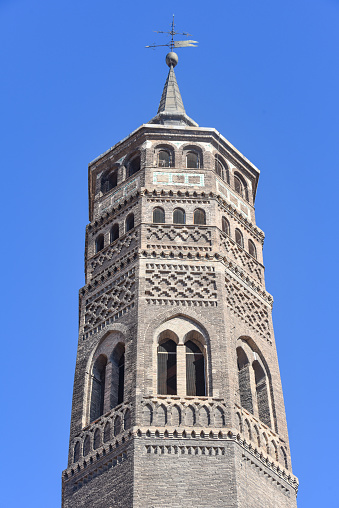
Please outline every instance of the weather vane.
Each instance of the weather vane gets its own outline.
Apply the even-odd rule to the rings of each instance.
[[[175,41],[174,38],[175,35],[183,35],[187,37],[192,35],[188,33],[184,32],[179,32],[175,31],[174,15],[173,13],[173,17],[170,31],[155,31],[155,33],[160,33],[167,34],[171,35],[171,41],[166,44],[153,44],[145,47],[155,49],[156,47],[160,47],[165,46],[170,48],[170,52],[166,57],[166,61],[168,65],[173,67],[177,64],[178,60],[177,55],[173,52],[174,48],[193,47],[198,47],[195,45],[199,42],[192,40],[185,40]]]

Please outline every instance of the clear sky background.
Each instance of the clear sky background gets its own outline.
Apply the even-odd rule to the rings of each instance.
[[[228,0],[209,2],[198,0],[130,2],[99,0],[95,2],[83,1],[0,0],[0,24],[1,72],[0,83],[2,266],[1,466],[0,507],[51,508],[60,506],[62,470],[66,467],[78,321],[78,291],[84,284],[84,232],[88,221],[87,164],[156,114],[168,69],[164,62],[166,49],[144,49],[145,44],[168,42],[166,36],[153,34],[153,30],[168,30],[174,11],[177,30],[190,32],[199,43],[199,48],[178,50],[179,62],[176,73],[187,114],[202,126],[216,128],[261,170],[256,206],[258,226],[266,232],[264,252],[267,288],[275,300],[273,316],[286,408],[294,473],[300,478],[298,508],[338,507],[338,181],[339,0]]]

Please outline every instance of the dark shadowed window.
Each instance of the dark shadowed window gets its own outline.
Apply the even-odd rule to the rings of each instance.
[[[184,210],[180,208],[176,208],[173,212],[173,223],[176,224],[185,224],[185,212]]]
[[[247,355],[241,347],[237,347],[238,380],[239,384],[240,400],[242,406],[251,413],[253,413],[253,405],[251,388],[250,381],[250,364]]]
[[[125,374],[125,347],[123,343],[119,343],[115,348],[112,355],[112,368],[111,391],[111,409],[124,401]]]
[[[96,239],[95,245],[96,249],[96,254],[104,248],[104,237],[101,233]]]
[[[131,176],[140,170],[141,164],[141,162],[140,155],[136,155],[132,160],[131,159],[128,165],[128,176]]]
[[[255,245],[253,241],[249,239],[248,242],[248,246],[249,254],[255,258],[257,257],[256,254],[256,250]]]
[[[243,247],[244,246],[243,241],[243,236],[240,230],[239,229],[235,229],[235,240],[237,244],[241,247]]]
[[[169,339],[161,343],[158,347],[158,394],[169,395],[176,395],[177,391],[177,352],[176,354],[177,346],[173,340]]]
[[[106,356],[100,355],[93,365],[92,382],[91,404],[90,413],[90,420],[93,421],[100,417],[104,411],[105,382],[107,360]]]
[[[107,173],[102,177],[101,184],[101,189],[103,193],[105,193],[117,186],[117,170],[116,170],[114,171],[113,171],[108,174]]]
[[[111,243],[118,239],[119,237],[119,226],[118,224],[114,224],[111,229],[110,236],[110,241]]]
[[[126,232],[127,232],[134,228],[134,214],[132,213],[133,214],[129,214],[126,219]]]
[[[124,399],[124,382],[125,362],[125,356],[123,353],[118,364],[119,375],[118,382],[118,404],[122,403]]]
[[[194,169],[195,168],[199,168],[199,157],[197,153],[193,152],[188,152],[186,155],[186,167]]]
[[[228,235],[230,235],[230,228],[229,221],[224,217],[222,217],[222,231]]]
[[[205,396],[205,367],[204,356],[198,345],[192,341],[188,341],[185,343],[186,349],[186,378],[187,396]]]
[[[205,225],[206,223],[206,215],[204,210],[200,209],[196,209],[194,212],[194,224],[197,225]]]
[[[259,362],[256,359],[252,364],[255,375],[256,392],[258,409],[259,415],[259,419],[268,426],[271,427],[271,421],[269,403],[268,392],[267,379],[264,371]]]
[[[234,185],[235,191],[248,201],[248,192],[247,185],[244,179],[239,175],[235,174],[234,177]]]
[[[158,154],[158,167],[171,167],[171,157],[169,152],[165,150],[160,150]]]
[[[74,448],[74,458],[73,462],[78,462],[80,457],[80,443],[81,442],[77,441]]]
[[[229,183],[229,174],[228,167],[225,165],[216,157],[215,160],[215,171],[221,179]]]
[[[165,223],[165,213],[163,209],[159,207],[157,207],[153,209],[153,223]]]

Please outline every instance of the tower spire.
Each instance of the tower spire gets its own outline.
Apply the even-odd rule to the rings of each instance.
[[[194,126],[198,126],[198,124],[187,116],[185,110],[175,74],[174,69],[178,62],[178,55],[172,50],[175,48],[180,48],[189,46],[194,47],[197,42],[192,40],[178,41],[174,41],[174,36],[180,33],[175,31],[174,18],[174,14],[170,32],[157,31],[156,33],[165,33],[171,35],[171,39],[167,44],[159,45],[155,44],[145,47],[154,49],[155,47],[164,46],[170,47],[171,51],[166,56],[166,63],[170,69],[165,84],[159,106],[157,115],[148,123],[172,124]],[[190,34],[185,32],[180,35],[190,36]]]

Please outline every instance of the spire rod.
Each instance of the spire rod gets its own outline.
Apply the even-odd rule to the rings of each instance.
[[[166,44],[153,44],[144,47],[154,49],[157,47],[163,47],[165,46],[170,47],[172,53],[174,48],[191,47],[198,47],[195,45],[199,42],[192,40],[184,40],[178,41],[174,40],[174,35],[183,35],[187,37],[192,35],[186,32],[179,32],[175,31],[174,15],[173,13],[173,17],[171,25],[171,31],[153,31],[156,33],[166,34],[171,35],[171,40]]]

